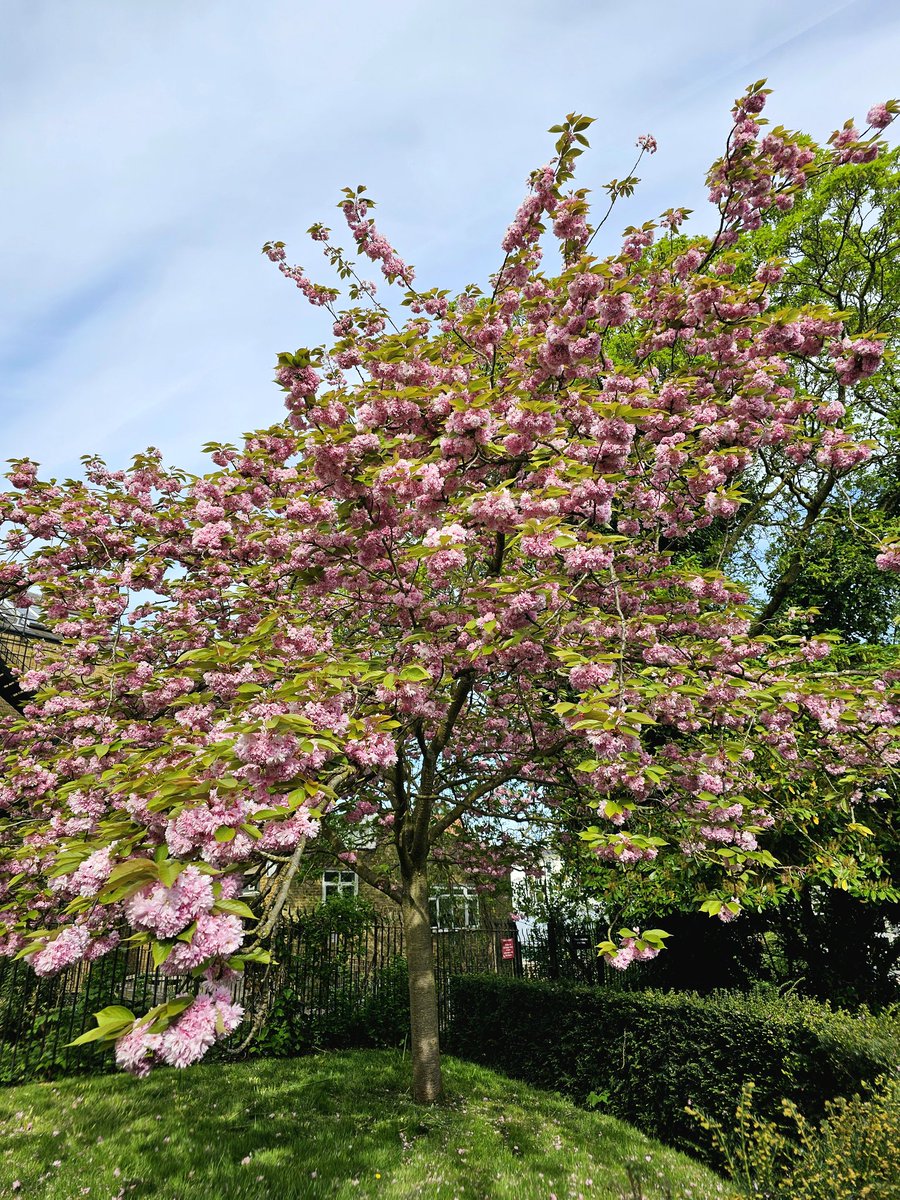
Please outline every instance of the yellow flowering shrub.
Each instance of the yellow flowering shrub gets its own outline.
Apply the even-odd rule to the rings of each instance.
[[[754,1085],[750,1081],[742,1089],[733,1127],[727,1130],[701,1113],[689,1109],[710,1134],[732,1180],[740,1189],[735,1198],[748,1196],[764,1200],[900,1200],[900,1077],[883,1076],[861,1094],[828,1102],[824,1119],[817,1125],[808,1121],[791,1101],[783,1101],[783,1123],[762,1119],[753,1113]]]

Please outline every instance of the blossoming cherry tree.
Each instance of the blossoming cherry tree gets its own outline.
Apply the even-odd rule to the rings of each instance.
[[[87,458],[82,480],[42,481],[33,462],[15,461],[0,507],[7,551],[0,587],[20,605],[35,602],[59,641],[40,652],[23,682],[32,695],[23,715],[3,722],[2,947],[47,974],[125,943],[145,948],[164,973],[195,978],[181,998],[142,1015],[111,1005],[87,1037],[114,1039],[118,1061],[132,1071],[193,1062],[241,1021],[230,983],[248,963],[261,960],[310,838],[400,904],[409,966],[414,1097],[430,1103],[442,1092],[427,867],[442,855],[491,882],[515,852],[517,827],[575,825],[596,855],[625,873],[691,863],[703,880],[697,898],[710,913],[729,920],[779,873],[817,863],[778,864],[765,845],[766,831],[799,818],[801,785],[817,783],[820,803],[844,812],[848,845],[860,836],[853,805],[897,764],[897,683],[860,671],[840,679],[827,670],[828,641],[751,634],[754,609],[739,584],[691,562],[686,539],[714,523],[738,520],[758,453],[772,450],[846,474],[869,453],[839,412],[798,387],[797,362],[824,362],[848,388],[880,365],[879,334],[847,339],[836,312],[772,308],[777,260],[750,271],[741,245],[772,206],[786,209],[824,159],[809,138],[764,126],[765,87],[758,82],[736,103],[726,151],[708,175],[716,231],[688,237],[683,209],[630,229],[603,257],[595,240],[617,202],[635,189],[635,175],[608,184],[606,212],[595,223],[586,190],[572,184],[590,120],[573,114],[559,127],[554,159],[532,175],[488,289],[417,290],[414,273],[376,228],[365,190],[346,191],[340,206],[356,251],[348,257],[323,225],[311,230],[347,293],[314,282],[273,242],[265,252],[311,303],[332,316],[334,344],[278,356],[288,419],[233,446],[212,444],[213,471],[198,477],[165,467],[152,449],[121,471]],[[897,105],[873,108],[865,134],[848,124],[824,156],[834,164],[875,156]],[[659,953],[663,931],[620,930],[599,948],[617,967]],[[365,819],[397,864],[384,871],[357,857],[352,831]],[[402,294],[403,318],[359,272],[366,259]],[[242,897],[250,875],[273,870],[253,908]],[[896,544],[878,560],[888,570],[900,563]],[[645,135],[637,159],[656,149]]]

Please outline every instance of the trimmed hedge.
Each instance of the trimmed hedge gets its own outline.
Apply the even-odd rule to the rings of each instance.
[[[754,1079],[757,1112],[779,1119],[781,1097],[792,1100],[811,1120],[823,1116],[826,1100],[858,1091],[860,1085],[896,1068],[899,1058],[896,1024],[888,1018],[849,1014],[811,1001],[773,996],[721,992],[702,997],[694,993],[645,991],[628,993],[566,984],[535,982],[492,976],[456,976],[451,985],[452,1013],[448,1047],[453,1053],[541,1087],[565,1093],[579,1102],[597,1105],[669,1144],[709,1158],[709,1141],[685,1108],[688,1104],[724,1124],[731,1123],[744,1080]]]

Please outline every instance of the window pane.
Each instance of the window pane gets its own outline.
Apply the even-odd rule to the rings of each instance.
[[[323,901],[337,895],[358,895],[358,878],[354,872],[336,869],[326,869],[322,875],[322,895]]]
[[[480,911],[477,893],[473,887],[465,885],[453,885],[450,889],[432,893],[429,899],[432,927],[439,929],[453,929],[478,928],[480,920]]]

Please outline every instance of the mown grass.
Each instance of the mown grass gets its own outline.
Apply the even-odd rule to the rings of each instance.
[[[703,1166],[644,1137],[632,1127],[462,1061],[446,1059],[447,1103],[427,1111],[412,1104],[407,1085],[408,1065],[396,1051],[360,1051],[286,1060],[271,1060],[160,1071],[143,1082],[119,1075],[0,1089],[0,1196],[8,1200],[286,1200],[310,1197],[451,1200],[623,1200],[712,1200],[731,1191]]]

